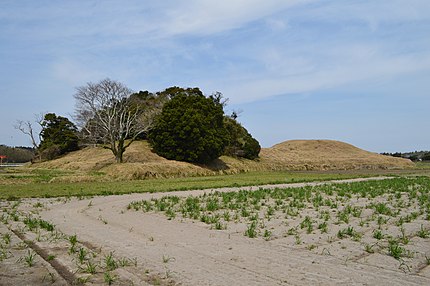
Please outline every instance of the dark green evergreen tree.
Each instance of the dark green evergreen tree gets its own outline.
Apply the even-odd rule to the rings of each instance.
[[[217,158],[222,154],[226,144],[226,136],[223,119],[224,117],[223,104],[219,95],[205,97],[198,88],[188,89],[175,88],[170,100],[166,102],[154,128],[149,134],[149,138],[155,152],[163,157],[176,160],[199,163],[207,163]]]
[[[247,130],[239,123],[235,119],[231,117],[226,116],[224,119],[224,123],[227,135],[227,145],[223,154],[236,157],[241,157],[249,159],[254,159],[258,158],[259,153],[261,149],[259,142],[251,136]]]
[[[54,113],[46,113],[41,124],[42,126],[41,137],[42,139],[38,149],[41,151],[43,157],[47,159],[52,159],[67,152],[73,151],[79,149],[78,145],[79,141],[77,133],[77,129],[75,125],[66,117],[58,116]]]

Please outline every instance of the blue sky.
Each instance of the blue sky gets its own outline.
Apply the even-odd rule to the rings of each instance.
[[[344,141],[373,152],[396,151],[430,150],[429,113],[430,99],[430,0],[414,0],[331,1],[247,0],[211,1],[206,0],[120,1],[87,1],[0,0],[0,85],[1,107],[0,144],[13,145],[29,145],[29,140],[13,128],[17,119],[32,120],[35,114],[47,111],[70,117],[74,114],[74,93],[76,87],[108,77],[123,82],[134,90],[159,91],[171,86],[200,87],[207,95],[220,90],[229,100],[228,110],[242,110],[239,119],[250,132],[265,147],[290,139],[331,139]]]

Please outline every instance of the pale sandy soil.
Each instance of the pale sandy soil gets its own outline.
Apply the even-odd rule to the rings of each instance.
[[[425,262],[425,255],[430,255],[430,240],[412,235],[423,226],[429,228],[428,220],[418,220],[403,226],[411,237],[407,248],[415,253],[414,257],[397,260],[386,254],[384,248],[373,239],[369,228],[359,225],[359,220],[351,219],[349,225],[362,232],[362,240],[338,239],[336,233],[347,225],[330,224],[328,233],[321,234],[316,228],[308,235],[298,227],[299,235],[286,235],[288,229],[299,225],[305,215],[318,219],[312,209],[307,210],[299,217],[286,220],[278,213],[264,223],[273,234],[267,240],[262,237],[252,238],[244,236],[247,225],[242,221],[226,223],[226,229],[216,230],[202,222],[179,216],[169,221],[162,212],[144,212],[126,209],[130,202],[172,195],[182,197],[209,194],[211,190],[168,193],[137,194],[66,200],[45,199],[29,200],[22,205],[22,211],[29,211],[36,201],[42,203],[44,207],[38,211],[42,219],[54,223],[57,229],[68,236],[77,235],[79,245],[97,253],[101,257],[113,251],[115,256],[137,261],[135,265],[117,269],[113,272],[118,279],[113,284],[130,285],[166,284],[171,285],[348,285],[430,285],[430,269]],[[67,242],[39,239],[38,245],[55,254],[58,261],[77,277],[83,277],[75,262],[68,262]],[[58,274],[43,263],[35,265],[42,268],[25,268],[20,263],[19,271]],[[0,276],[0,285],[19,285],[12,276],[15,270],[8,277],[5,273]],[[387,223],[382,230],[395,236],[398,229],[393,224]],[[43,280],[39,276],[22,280],[34,285],[47,284],[46,280],[42,283],[33,282]],[[13,263],[7,260],[0,262],[1,272],[8,271]],[[104,284],[101,274],[86,281],[93,284]],[[364,251],[364,244],[372,244],[376,250],[373,254]],[[354,205],[364,205],[366,201],[353,198],[350,203]],[[300,187],[317,183],[288,184],[288,187]],[[237,191],[246,187],[216,190],[222,192]],[[28,233],[27,238],[31,240],[38,234]],[[59,277],[55,285],[66,283]],[[369,179],[343,180],[349,182]],[[366,217],[365,210],[361,219]],[[296,238],[300,235],[300,243]]]

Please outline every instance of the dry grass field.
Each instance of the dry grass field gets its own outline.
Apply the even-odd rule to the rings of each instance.
[[[73,152],[61,158],[43,163],[36,164],[32,167],[46,169],[57,169],[79,171],[82,172],[75,177],[70,176],[59,179],[77,181],[94,180],[94,176],[87,176],[84,172],[101,172],[113,179],[135,179],[201,176],[224,174],[234,174],[252,171],[280,171],[293,170],[297,171],[316,170],[375,170],[388,169],[388,170],[413,168],[414,164],[410,160],[380,155],[362,150],[346,143],[328,140],[295,140],[283,142],[270,148],[263,148],[260,153],[260,158],[254,161],[223,156],[210,165],[199,165],[165,159],[152,152],[148,143],[144,141],[134,142],[124,154],[124,164],[115,164],[113,156],[109,150],[98,147],[89,147],[79,151]]]

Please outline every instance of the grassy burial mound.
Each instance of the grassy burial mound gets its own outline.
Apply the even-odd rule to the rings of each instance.
[[[111,151],[100,147],[88,147],[78,151],[72,152],[67,155],[57,159],[35,164],[35,167],[51,169],[62,169],[89,172],[102,172],[114,178],[129,179],[140,179],[162,177],[198,176],[214,174],[213,170],[188,163],[165,159],[152,152],[149,144],[145,141],[136,141],[128,148],[124,154],[124,163],[116,164]]]
[[[414,165],[410,160],[381,155],[363,150],[347,143],[331,140],[292,140],[277,144],[270,148],[262,149],[260,154],[261,162],[268,168],[278,170],[282,169],[297,170],[349,170],[372,169],[401,169],[412,168]]]
[[[381,155],[365,151],[348,144],[336,141],[324,140],[295,140],[283,142],[270,148],[263,148],[260,153],[260,158],[256,160],[239,159],[226,156],[222,156],[209,165],[200,165],[166,159],[154,153],[146,141],[136,141],[124,153],[124,163],[116,164],[114,158],[109,150],[98,147],[90,147],[70,153],[57,159],[33,165],[40,168],[73,170],[87,172],[99,171],[117,179],[139,179],[165,177],[175,177],[198,176],[221,174],[233,174],[250,171],[287,170],[338,170],[373,169],[401,169],[410,168],[415,165],[409,160]]]

